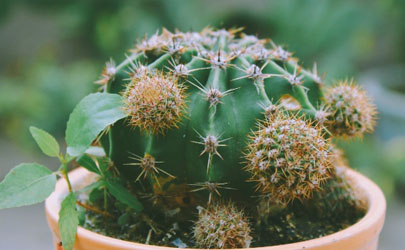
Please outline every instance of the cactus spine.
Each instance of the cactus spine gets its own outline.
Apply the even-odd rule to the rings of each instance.
[[[242,211],[238,211],[234,205],[230,204],[217,204],[213,206],[210,206],[206,209],[200,207],[199,218],[195,224],[193,233],[195,237],[197,247],[208,248],[248,248],[252,240],[250,233],[251,229]]]
[[[104,91],[122,94],[125,98],[125,109],[129,117],[113,125],[101,140],[106,152],[122,177],[134,185],[149,183],[149,192],[155,193],[165,193],[165,183],[189,186],[184,191],[195,197],[201,205],[208,204],[202,212],[193,232],[199,247],[245,247],[251,238],[248,223],[236,209],[255,206],[258,200],[264,199],[269,203],[287,204],[297,199],[308,200],[329,179],[334,179],[332,148],[329,137],[348,135],[352,137],[372,130],[375,114],[373,105],[358,88],[344,83],[328,91],[324,98],[322,79],[317,73],[316,64],[312,71],[303,69],[289,52],[269,40],[243,34],[238,30],[219,30],[205,29],[201,32],[172,33],[164,29],[161,33],[140,41],[123,62],[117,66],[111,59],[98,82]],[[208,220],[212,220],[220,224],[229,223],[224,228],[232,228],[237,235],[242,230],[243,239],[235,238],[235,242],[215,236],[212,241],[204,241]],[[224,200],[232,200],[236,205],[224,205]],[[285,104],[286,99],[291,100],[294,105]],[[227,219],[227,213],[234,214]]]

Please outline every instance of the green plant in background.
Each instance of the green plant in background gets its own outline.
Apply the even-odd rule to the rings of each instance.
[[[378,36],[375,24],[387,19],[386,14],[376,13],[371,4],[365,7],[364,4],[351,1],[329,2],[307,1],[303,4],[292,1],[253,1],[254,4],[242,1],[221,2],[218,8],[212,9],[206,1],[185,2],[176,0],[164,1],[123,1],[119,3],[109,0],[97,1],[62,1],[54,2],[46,0],[21,1],[17,4],[4,0],[1,12],[5,12],[1,21],[6,30],[17,30],[9,35],[20,41],[16,46],[0,43],[18,56],[11,58],[4,56],[0,61],[2,65],[0,94],[12,91],[24,98],[24,103],[19,105],[19,112],[12,112],[19,98],[13,98],[6,94],[1,95],[0,112],[1,120],[12,122],[1,123],[6,135],[23,146],[27,144],[28,133],[19,133],[29,124],[34,124],[54,134],[57,138],[61,137],[68,112],[78,100],[92,90],[86,83],[94,78],[94,70],[84,70],[89,67],[93,68],[89,61],[76,63],[85,58],[95,65],[105,58],[112,56],[117,59],[122,56],[122,48],[131,46],[134,40],[146,34],[150,35],[163,25],[173,30],[177,28],[184,30],[199,30],[208,24],[229,27],[243,25],[248,33],[270,36],[274,39],[285,42],[290,50],[298,54],[304,64],[316,60],[323,71],[327,71],[329,79],[348,74],[356,74],[356,69],[364,65],[372,51],[381,51],[375,48],[377,37],[387,37],[387,35]],[[35,30],[39,27],[52,37],[51,41],[35,45],[31,39],[24,39],[24,29]],[[25,14],[42,17],[27,20],[21,29],[8,28],[8,21],[13,23],[13,19]],[[50,52],[55,54],[55,60],[49,63],[39,59]],[[55,106],[64,106],[66,112],[58,113],[50,118],[47,114],[54,113]],[[400,10],[394,3],[383,2],[388,14],[391,9]],[[205,14],[197,19],[192,15],[198,11]],[[27,47],[32,48],[30,56],[23,53]],[[33,38],[41,36],[42,32],[32,32]],[[24,65],[20,70],[15,71],[15,65]],[[35,26],[25,25],[32,22],[40,22]],[[41,25],[43,23],[53,23],[52,27]],[[48,73],[53,75],[54,79],[49,81]],[[43,74],[35,72],[38,66]],[[302,13],[312,12],[309,16]],[[75,81],[68,81],[73,76]],[[396,54],[398,49],[392,47]]]
[[[31,124],[41,127],[51,132],[58,138],[62,136],[66,127],[65,121],[67,120],[71,111],[77,102],[86,95],[97,88],[88,84],[94,80],[98,73],[97,68],[89,61],[79,61],[62,67],[56,64],[55,60],[41,58],[38,63],[23,67],[22,72],[15,77],[9,77],[5,76],[1,77],[0,94],[0,113],[1,119],[0,126],[3,132],[15,141],[23,144],[27,144],[25,139],[29,136],[28,132],[20,132],[26,130],[25,128]]]
[[[399,198],[404,199],[405,197],[404,193],[405,187],[405,137],[397,137],[387,143],[384,147],[384,162],[387,167],[387,171],[389,175],[391,181],[390,185],[394,185],[395,193]]]
[[[292,54],[269,39],[262,39],[241,33],[239,29],[219,30],[207,28],[200,32],[171,32],[164,30],[138,42],[121,63],[108,61],[99,81],[100,92],[91,94],[82,99],[70,115],[66,132],[67,153],[62,155],[54,138],[40,129],[30,128],[32,135],[44,153],[60,160],[62,168],[54,174],[38,164],[20,165],[10,173],[0,185],[0,209],[43,201],[55,184],[55,174],[61,174],[68,183],[70,193],[61,204],[59,225],[64,249],[72,249],[77,224],[116,237],[163,245],[192,246],[204,248],[237,248],[285,243],[313,238],[339,230],[353,223],[362,216],[363,210],[344,177],[345,164],[339,151],[331,142],[334,137],[360,138],[364,132],[372,132],[376,110],[362,89],[343,80],[333,87],[325,87],[315,65],[311,70],[304,69]],[[82,190],[72,190],[67,173],[67,165],[74,160],[99,176],[99,180]],[[170,231],[181,232],[180,237],[173,241],[166,235]],[[105,156],[93,155],[93,150],[105,151]],[[88,199],[79,198],[79,193],[88,193]],[[41,185],[46,186],[39,192],[33,192]],[[21,189],[22,182],[30,184]]]

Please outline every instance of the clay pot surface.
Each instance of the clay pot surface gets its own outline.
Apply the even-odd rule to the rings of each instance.
[[[385,197],[379,187],[366,177],[353,170],[348,169],[346,174],[355,184],[356,193],[363,199],[368,208],[366,215],[355,224],[343,230],[320,238],[294,243],[275,246],[251,248],[257,250],[296,250],[300,249],[311,250],[377,250],[378,240],[385,219],[386,203]],[[79,227],[77,233],[74,249],[77,250],[168,250],[174,250],[175,248],[150,245],[125,241],[105,236]],[[60,246],[60,240],[57,222],[61,202],[68,192],[66,182],[62,179],[57,182],[55,192],[46,200],[45,207],[47,220],[52,232],[56,250],[64,249]],[[79,168],[69,173],[70,180],[74,189],[79,189],[91,183],[95,178],[94,174],[89,172],[83,168]]]

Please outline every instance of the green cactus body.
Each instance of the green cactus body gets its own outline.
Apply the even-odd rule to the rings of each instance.
[[[278,103],[281,97],[287,94],[296,98],[302,107],[302,112],[313,118],[315,110],[313,104],[320,103],[319,77],[315,74],[302,70],[288,52],[274,45],[268,49],[264,41],[245,35],[237,39],[232,31],[219,30],[221,31],[204,31],[200,33],[184,33],[172,34],[165,31],[160,36],[156,35],[148,40],[144,40],[145,47],[138,46],[130,57],[116,68],[114,78],[105,87],[106,91],[114,93],[123,93],[128,83],[131,73],[124,65],[128,65],[135,73],[141,66],[151,71],[162,71],[175,76],[181,85],[187,86],[185,114],[177,128],[172,128],[162,133],[150,133],[146,130],[142,131],[137,127],[129,126],[127,120],[122,120],[110,128],[109,137],[103,139],[103,145],[113,161],[126,178],[136,178],[142,169],[127,164],[132,162],[131,155],[142,157],[147,153],[162,163],[158,167],[176,177],[177,182],[202,185],[207,182],[224,184],[223,192],[243,198],[253,195],[252,183],[246,182],[250,175],[243,169],[244,165],[243,154],[246,148],[249,133],[256,128],[257,120],[264,120],[266,108],[274,103]],[[207,143],[216,143],[211,150],[207,150]],[[209,142],[210,137],[216,142]],[[153,40],[157,45],[153,47]]]
[[[66,180],[69,193],[61,204],[58,225],[63,248],[73,249],[78,225],[114,237],[159,245],[198,248],[243,248],[287,243],[311,239],[335,232],[354,223],[364,215],[366,205],[351,186],[351,179],[346,174],[347,166],[341,152],[332,144],[335,137],[354,138],[372,131],[375,124],[376,109],[362,89],[351,81],[341,81],[335,86],[324,89],[315,65],[311,72],[302,68],[292,54],[272,42],[243,34],[238,30],[221,30],[205,29],[201,32],[173,33],[163,29],[162,33],[139,41],[124,61],[117,65],[111,58],[97,82],[102,93],[93,93],[83,98],[70,115],[66,131],[66,153],[62,153],[56,139],[41,129],[31,127],[30,131],[41,150],[48,156],[58,158],[62,167],[55,173],[38,164],[21,164],[11,171],[0,184],[0,209],[42,202],[54,190],[57,174]],[[93,183],[79,190],[69,181],[68,166],[73,160],[97,176]]]
[[[254,215],[256,230],[275,231],[267,226],[267,220],[274,217],[279,209],[300,201],[305,202],[325,196],[322,189],[333,186],[333,192],[343,192],[336,173],[333,147],[330,143],[332,136],[345,136],[345,131],[351,131],[350,137],[361,136],[361,132],[372,130],[375,115],[374,107],[359,89],[354,96],[346,97],[340,90],[344,82],[327,92],[340,94],[323,96],[322,79],[318,74],[315,64],[312,70],[304,70],[291,54],[272,42],[243,34],[237,36],[238,30],[216,30],[206,29],[199,33],[171,33],[166,30],[147,39],[140,41],[123,62],[116,66],[113,61],[108,62],[99,82],[103,91],[123,95],[128,117],[111,125],[101,138],[101,143],[120,176],[134,189],[157,196],[162,195],[170,198],[159,209],[164,213],[175,207],[186,207],[205,206],[207,210],[199,218],[195,225],[205,225],[206,214],[216,215],[220,211],[228,211],[224,204],[230,204],[235,211],[240,208],[247,214]],[[348,113],[353,107],[357,109],[343,117],[356,125],[355,133],[348,129],[334,129],[329,132],[328,128],[345,128],[344,119],[336,120],[344,112]],[[214,246],[201,240],[200,247],[224,247],[222,243]],[[242,241],[250,242],[251,237],[248,233]],[[183,194],[187,199],[180,198],[175,192]],[[353,196],[347,195],[343,199],[350,200]],[[196,226],[193,234],[198,234],[199,230]],[[339,104],[340,100],[346,101],[343,106]],[[215,239],[223,236],[210,235]],[[281,237],[274,240],[283,242]],[[334,210],[328,213],[339,214]],[[361,97],[360,105],[356,100]]]

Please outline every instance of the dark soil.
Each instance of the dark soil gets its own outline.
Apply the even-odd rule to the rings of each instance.
[[[323,192],[318,194],[309,202],[296,201],[286,207],[274,206],[267,207],[269,216],[258,219],[256,208],[246,209],[252,229],[252,235],[253,239],[251,247],[268,246],[295,242],[317,238],[339,231],[357,222],[365,213],[363,209],[357,207],[355,201],[347,194],[343,193],[341,189],[333,186],[326,187]],[[199,215],[196,207],[169,209],[165,208],[167,204],[157,204],[146,207],[141,214],[137,214],[126,206],[109,197],[108,211],[112,217],[107,217],[88,210],[81,209],[82,215],[81,223],[83,227],[97,233],[124,240],[163,246],[194,248],[193,237],[193,223]],[[102,198],[95,202],[86,201],[92,206],[98,207],[101,211],[104,203]]]

